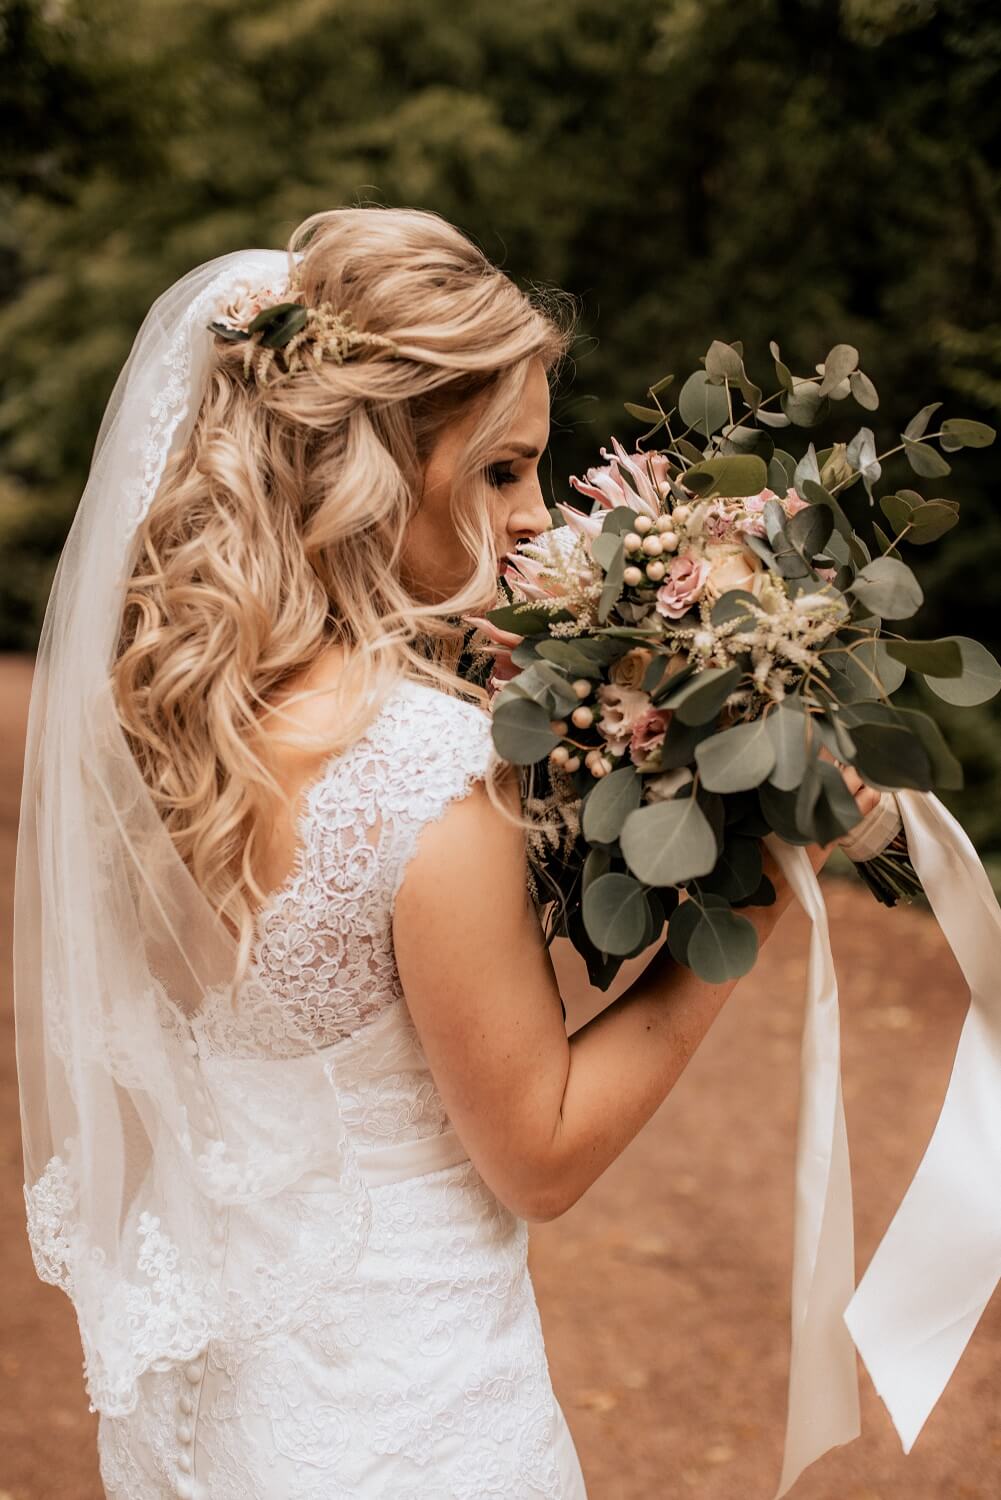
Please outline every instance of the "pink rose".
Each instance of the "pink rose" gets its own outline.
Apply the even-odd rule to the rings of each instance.
[[[675,556],[669,564],[667,576],[656,594],[655,606],[658,612],[672,619],[679,619],[700,597],[710,572],[710,564],[704,559],[698,559],[691,555]]]
[[[660,710],[651,706],[635,720],[629,744],[629,755],[636,765],[648,758],[651,752],[662,744],[671,716],[671,710]]]

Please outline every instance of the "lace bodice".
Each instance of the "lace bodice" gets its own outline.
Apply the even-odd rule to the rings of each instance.
[[[422,827],[441,817],[451,800],[466,793],[474,779],[485,774],[494,756],[489,716],[477,706],[410,678],[397,683],[370,727],[347,751],[331,759],[305,790],[294,869],[258,911],[253,974],[281,999],[315,1045],[328,1046],[352,1034],[402,996],[390,938],[394,900]]]
[[[331,757],[301,795],[294,868],[257,911],[252,961],[236,1009],[222,995],[212,996],[191,1022],[201,1056],[278,1056],[331,1047],[351,1036],[403,997],[392,948],[392,922],[395,898],[423,827],[442,816],[450,802],[468,792],[474,780],[485,775],[496,757],[488,714],[476,705],[406,677],[395,684],[369,728],[347,751]]]

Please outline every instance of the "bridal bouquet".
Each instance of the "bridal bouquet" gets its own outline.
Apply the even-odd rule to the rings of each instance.
[[[886,792],[960,787],[962,770],[930,715],[891,701],[909,669],[949,703],[972,705],[992,697],[1001,685],[1001,668],[984,646],[966,637],[914,640],[887,626],[911,618],[923,601],[903,549],[934,542],[957,523],[958,504],[905,487],[876,497],[884,459],[902,451],[917,478],[935,480],[950,473],[946,452],[990,445],[996,433],[983,423],[950,417],[928,429],[941,402],[922,407],[890,450],[878,455],[874,432],[863,425],[849,441],[795,453],[777,444],[777,429],[814,428],[846,397],[873,411],[879,398],[851,345],[837,344],[812,376],[794,376],[770,344],[779,388],[767,400],[745,371],[742,346],[715,341],[668,410],[660,399],[672,375],[649,387],[650,406],[626,405],[661,443],[628,453],[614,437],[604,463],[569,481],[591,506],[557,505],[560,522],[508,557],[494,610],[466,620],[480,630],[497,752],[513,764],[538,767],[549,807],[559,807],[569,834],[544,867],[557,901],[549,937],[567,935],[587,961],[591,983],[607,989],[622,962],[656,941],[667,919],[671,955],[713,983],[747,972],[757,956],[757,931],[738,909],[774,900],[758,841],[772,831],[791,844],[827,843],[848,833],[862,817],[835,761],[853,765],[867,783]],[[874,894],[889,905],[921,890],[902,835],[859,869]],[[885,524],[873,523],[874,551],[853,527],[838,497],[859,484]]]

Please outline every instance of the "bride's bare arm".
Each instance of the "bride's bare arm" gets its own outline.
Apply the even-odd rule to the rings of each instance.
[[[551,1220],[569,1208],[618,1156],[668,1095],[737,983],[709,984],[671,960],[663,945],[640,976],[620,997],[567,1039],[555,971],[526,888],[524,837],[493,808],[481,783],[424,831],[399,888],[394,914],[394,945],[405,997],[446,1110],[477,1169],[502,1202],[526,1220]],[[791,901],[791,890],[766,850],[766,866],[778,893],[774,906],[744,910],[765,943]],[[810,846],[811,862],[819,869],[833,846]],[[507,792],[514,806],[518,790],[510,777]]]

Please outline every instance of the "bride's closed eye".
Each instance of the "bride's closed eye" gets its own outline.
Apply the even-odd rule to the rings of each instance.
[[[498,488],[508,484],[518,482],[519,476],[513,472],[509,463],[497,463],[489,466],[485,471],[490,484]]]

